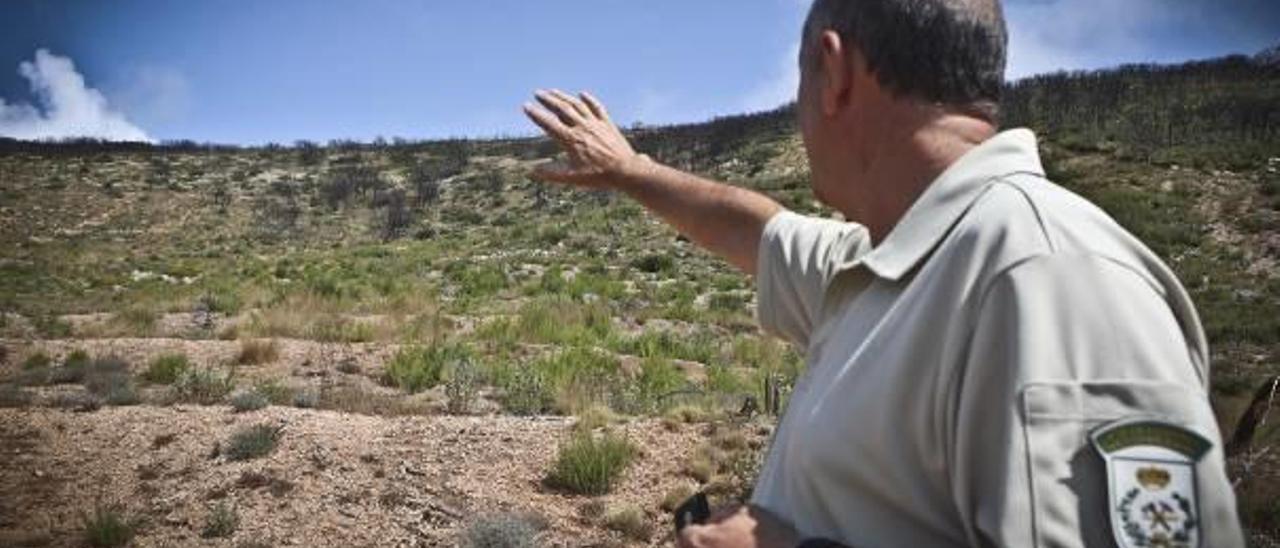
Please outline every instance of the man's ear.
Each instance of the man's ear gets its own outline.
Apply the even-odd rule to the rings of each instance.
[[[847,46],[837,32],[828,30],[822,33],[819,40],[819,53],[823,69],[821,106],[823,114],[827,116],[835,116],[843,109],[848,107],[852,95],[853,75],[849,53]]]

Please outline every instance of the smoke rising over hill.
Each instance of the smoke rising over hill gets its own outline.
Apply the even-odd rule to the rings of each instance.
[[[84,78],[76,69],[71,59],[53,54],[44,49],[38,49],[33,60],[20,63],[18,71],[29,83],[37,104],[21,103],[8,103],[0,97],[0,136],[22,139],[60,139],[74,137],[89,137],[107,140],[126,141],[152,141],[146,132],[126,119],[123,114],[111,108],[103,94],[87,85]]]

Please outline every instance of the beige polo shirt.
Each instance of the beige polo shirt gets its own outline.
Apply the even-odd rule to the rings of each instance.
[[[1148,417],[1185,426],[1212,441],[1212,449],[1194,464],[1198,533],[1205,548],[1243,546],[1234,500],[1225,472],[1220,437],[1207,395],[1208,355],[1202,328],[1186,293],[1170,270],[1148,249],[1092,204],[1044,179],[1034,134],[1025,129],[1003,132],[965,155],[932,183],[880,245],[873,248],[864,226],[781,213],[768,222],[758,249],[759,320],[764,328],[806,349],[808,369],[795,388],[762,469],[752,501],[790,520],[804,536],[824,536],[856,547],[1049,546],[1113,546],[1106,466],[1088,440],[1091,430],[1121,418]]]

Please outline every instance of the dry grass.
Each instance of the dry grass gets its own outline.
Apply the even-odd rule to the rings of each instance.
[[[424,296],[405,295],[394,297],[379,297],[360,302],[360,310],[352,310],[351,305],[306,292],[289,295],[282,301],[266,308],[255,311],[235,329],[234,335],[249,338],[286,338],[348,343],[397,341],[405,337],[418,338],[430,332],[439,330],[437,323],[429,320],[436,317],[437,306]]]
[[[604,517],[604,524],[606,528],[621,533],[629,539],[640,542],[647,542],[653,534],[654,526],[648,519],[643,510],[633,505],[624,505],[610,510]]]
[[[276,361],[279,357],[280,350],[278,342],[272,339],[245,339],[241,341],[241,347],[236,359],[237,363],[243,365],[259,365]]]

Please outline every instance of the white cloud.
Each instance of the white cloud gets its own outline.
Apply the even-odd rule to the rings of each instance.
[[[22,139],[54,139],[74,137],[89,137],[125,141],[152,141],[146,133],[108,105],[106,98],[98,90],[86,86],[83,76],[77,72],[71,60],[41,49],[36,52],[34,61],[20,63],[18,73],[28,80],[38,105],[21,103],[8,104],[0,98],[0,136]]]

